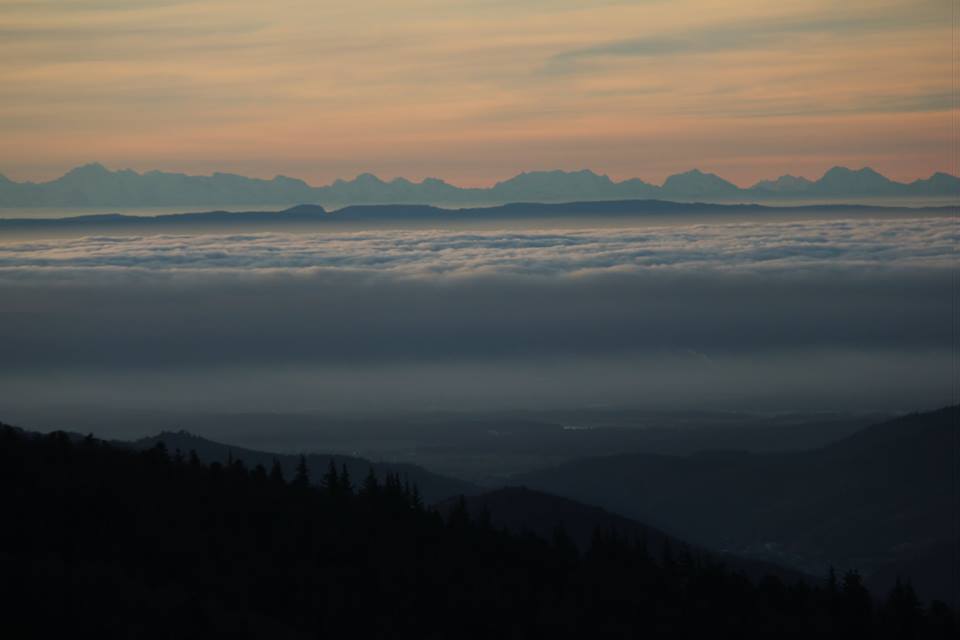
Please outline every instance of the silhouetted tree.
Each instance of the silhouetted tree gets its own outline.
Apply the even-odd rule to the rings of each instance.
[[[379,493],[379,483],[373,467],[371,465],[360,489],[360,495],[369,498],[376,497]]]
[[[844,575],[841,592],[839,597],[838,622],[842,631],[847,634],[855,634],[859,637],[867,637],[863,634],[869,634],[871,629],[872,603],[870,595],[864,586],[860,575],[857,571],[851,570]]]
[[[492,518],[489,507],[485,504],[482,504],[475,524],[482,530],[487,531],[492,530]]]
[[[424,506],[423,503],[418,486],[415,483],[412,488],[410,499],[410,503],[412,508],[418,511],[422,510]]]
[[[285,480],[281,464],[278,459],[274,458],[272,462],[271,469],[269,475],[270,481],[277,485],[281,485],[285,484]]]
[[[570,562],[576,558],[579,554],[575,543],[569,534],[565,526],[561,523],[554,528],[552,536],[552,543],[566,563]]]
[[[322,485],[331,495],[336,495],[339,493],[340,485],[339,477],[335,462],[331,459],[328,466],[328,472],[323,476]]]
[[[450,511],[448,516],[447,523],[448,527],[455,529],[467,528],[470,523],[470,518],[466,503],[465,497],[461,495],[457,498],[453,507]]]
[[[883,633],[885,637],[900,639],[915,638],[922,620],[922,607],[911,585],[904,582],[898,577],[894,586],[879,612]]]
[[[291,483],[292,486],[302,489],[309,487],[309,469],[304,455],[300,455],[298,463],[296,468],[294,477]]]
[[[338,489],[340,494],[352,495],[353,491],[353,487],[346,464],[342,464],[339,479],[339,484]]]
[[[836,596],[839,592],[839,586],[834,566],[831,565],[829,568],[827,582],[827,591],[830,596]]]

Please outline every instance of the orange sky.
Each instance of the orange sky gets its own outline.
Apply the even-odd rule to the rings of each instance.
[[[957,172],[950,159],[951,118],[958,112],[951,96],[951,0],[726,0],[713,2],[702,0],[357,0],[349,3],[307,0],[0,0],[0,172],[13,179],[49,180],[75,165],[98,160],[111,168],[158,169],[202,173],[229,171],[268,178],[280,172],[318,184],[370,170],[384,177],[440,177],[461,185],[485,185],[523,170],[592,168],[618,179],[636,176],[658,183],[668,174],[698,167],[743,184],[789,172],[816,178],[832,165],[871,166],[895,179],[910,180],[940,170]]]

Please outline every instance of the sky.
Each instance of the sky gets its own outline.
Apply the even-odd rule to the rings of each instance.
[[[369,171],[384,177],[439,177],[464,186],[485,186],[525,170],[590,168],[619,179],[637,176],[654,182],[694,167],[715,172],[743,186],[784,172],[816,178],[832,165],[871,166],[894,179],[906,181],[957,168],[951,165],[951,20],[951,0],[620,0],[357,0],[351,3],[307,0],[0,0],[0,173],[14,180],[48,180],[79,164],[98,160],[109,167],[206,173],[226,171],[261,177],[285,174],[319,184]]]

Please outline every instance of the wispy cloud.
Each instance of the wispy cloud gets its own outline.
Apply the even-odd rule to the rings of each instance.
[[[597,58],[616,57],[652,57],[686,55],[802,46],[808,37],[848,38],[894,30],[904,30],[941,26],[938,16],[927,11],[901,11],[870,14],[857,13],[837,16],[819,16],[803,15],[785,18],[779,17],[762,20],[739,20],[735,22],[722,23],[666,34],[645,35],[634,38],[616,40],[561,52],[553,56],[545,67],[545,72],[556,73],[576,71],[578,62]]]

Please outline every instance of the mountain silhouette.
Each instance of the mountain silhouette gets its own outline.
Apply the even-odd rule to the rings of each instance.
[[[826,565],[857,566],[881,591],[901,566],[926,567],[929,573],[911,574],[919,594],[951,601],[957,594],[942,591],[952,581],[948,562],[935,567],[923,559],[959,543],[952,523],[955,517],[956,431],[960,418],[960,406],[933,412],[914,414],[870,427],[825,447],[797,453],[752,454],[734,451],[706,452],[688,456],[633,454],[577,460],[513,478],[513,482],[596,505],[651,524],[704,546],[763,557],[819,574]]]
[[[701,172],[700,170],[695,169],[690,171],[668,177],[661,188],[659,195],[681,199],[693,198],[697,199],[710,198],[725,198],[739,196],[742,189],[714,174]]]
[[[906,185],[899,185],[880,174],[871,168],[867,167],[855,171],[845,167],[834,167],[829,170],[817,181],[810,186],[811,190],[818,194],[827,196],[838,195],[853,195],[882,196],[895,195],[899,189]]]
[[[757,183],[752,188],[757,191],[781,195],[793,195],[802,194],[809,191],[814,183],[806,178],[790,175],[784,175],[774,180],[764,180]]]
[[[311,186],[302,180],[281,176],[267,180],[220,172],[205,176],[155,171],[140,173],[130,170],[111,171],[96,162],[72,169],[59,178],[44,183],[14,182],[0,175],[0,207],[146,207],[199,205],[220,206],[237,205],[315,203],[333,208],[354,204],[412,204],[463,205],[500,204],[517,201],[552,202],[579,200],[668,199],[683,201],[757,202],[786,199],[947,198],[960,195],[960,178],[943,173],[909,183],[894,182],[868,167],[856,170],[835,166],[816,181],[786,175],[742,188],[716,175],[695,170],[669,176],[660,187],[636,178],[618,182],[589,170],[525,172],[487,188],[461,188],[432,177],[416,183],[401,177],[388,181],[366,172],[350,180],[339,179],[326,186]]]
[[[491,196],[504,202],[517,201],[555,201],[559,199],[578,199],[584,194],[598,194],[607,193],[612,194],[616,192],[616,185],[608,176],[596,174],[588,170],[570,172],[560,171],[525,172],[507,180],[496,183],[489,191]],[[634,189],[631,195],[636,196],[648,193],[652,194],[655,189]]]

